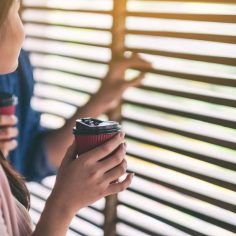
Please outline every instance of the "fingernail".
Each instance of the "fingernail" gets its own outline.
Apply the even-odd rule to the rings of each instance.
[[[123,144],[126,149],[127,147],[127,143],[125,141],[124,144]]]
[[[18,123],[18,118],[15,116],[13,116],[14,123]]]

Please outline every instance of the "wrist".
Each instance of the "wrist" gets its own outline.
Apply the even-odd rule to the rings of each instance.
[[[33,234],[33,236],[42,236],[40,235],[49,236],[62,236],[66,235],[67,230],[74,215],[73,214],[69,209],[67,209],[65,205],[61,204],[60,203],[56,197],[55,198],[53,194],[51,194],[48,199],[45,206],[44,210],[37,225]]]
[[[69,222],[70,222],[73,217],[74,217],[75,213],[71,208],[69,205],[69,201],[64,201],[60,200],[60,199],[53,191],[47,200],[45,208],[57,216],[62,216],[63,219]]]
[[[79,117],[96,117],[106,112],[106,103],[99,98],[100,97],[95,95],[90,98],[90,99],[84,106],[80,108],[78,112],[79,112]]]

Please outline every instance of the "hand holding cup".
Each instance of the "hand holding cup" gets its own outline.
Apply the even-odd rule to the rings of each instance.
[[[125,158],[126,148],[124,144],[124,132],[119,132],[113,137],[101,145],[96,147],[91,150],[77,156],[77,147],[75,141],[69,149],[61,165],[51,197],[54,206],[68,216],[72,217],[79,210],[106,196],[117,193],[126,189],[131,183],[133,174],[128,174],[124,181],[111,184],[110,183],[126,173],[127,165]],[[109,156],[109,158],[105,157]]]
[[[17,102],[17,98],[13,95],[8,93],[0,93],[0,149],[6,158],[7,155],[8,157],[9,152],[13,150],[17,147],[17,142],[15,138],[18,136],[18,128],[14,127],[17,123],[17,117],[13,114],[15,114],[15,107]]]

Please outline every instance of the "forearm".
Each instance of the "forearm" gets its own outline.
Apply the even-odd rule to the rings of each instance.
[[[33,231],[32,236],[65,236],[68,229],[70,223],[74,215],[67,211],[67,209],[58,204],[58,206],[54,198],[50,196],[46,203],[44,210],[36,227],[34,233]]]

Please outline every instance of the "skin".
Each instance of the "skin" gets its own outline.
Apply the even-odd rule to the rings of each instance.
[[[111,194],[115,194],[124,190],[131,184],[133,174],[128,174],[123,182],[114,182],[126,172],[127,168],[127,163],[125,159],[126,148],[124,136],[126,135],[122,132],[104,144],[90,151],[79,156],[76,155],[75,144],[70,145],[65,156],[61,154],[67,149],[68,143],[72,143],[71,127],[78,115],[85,116],[89,114],[94,117],[103,112],[108,111],[116,106],[124,90],[130,86],[138,84],[143,77],[142,75],[132,82],[126,82],[122,76],[126,68],[130,66],[138,66],[142,64],[146,67],[150,65],[134,55],[130,60],[123,62],[117,62],[120,69],[114,69],[118,66],[113,65],[105,80],[107,84],[103,84],[98,92],[81,111],[76,113],[74,117],[60,130],[53,132],[46,139],[50,161],[57,166],[61,163],[55,185],[51,194],[46,203],[45,208],[37,225],[35,231],[31,234],[34,236],[58,236],[65,235],[69,225],[76,212],[83,208],[100,199]],[[4,24],[8,29],[0,28],[0,54],[5,56],[5,60],[0,62],[0,74],[9,73],[15,70],[17,66],[18,57],[23,43],[24,35],[22,24],[18,14],[19,6],[19,2],[15,1]],[[1,128],[0,139],[13,138],[18,135],[18,131],[14,128]],[[1,116],[0,121],[0,126],[11,126],[16,124],[17,120],[15,116]],[[18,145],[14,141],[8,142],[1,141],[1,146],[5,153],[7,153]],[[62,143],[58,138],[63,134],[67,141]],[[98,106],[97,101],[104,104]],[[114,93],[116,99],[112,99],[114,95]]]
[[[66,123],[62,128],[54,131],[50,133],[45,137],[46,145],[48,152],[49,159],[52,165],[57,168],[60,164],[63,157],[62,154],[65,149],[72,143],[74,138],[71,134],[71,130],[72,130],[75,124],[75,120],[81,117],[96,117],[101,114],[106,113],[112,110],[117,107],[125,90],[132,86],[138,86],[144,78],[144,74],[141,74],[136,78],[130,81],[126,81],[124,77],[125,72],[128,68],[133,67],[137,67],[150,68],[150,64],[147,62],[141,59],[138,55],[134,54],[131,58],[118,61],[112,63],[109,71],[106,77],[104,78],[100,88],[96,94],[92,96],[88,103],[84,106],[76,111],[76,113]],[[62,140],[61,137],[65,137]]]
[[[0,47],[1,58],[4,58],[4,60],[1,60],[0,67],[0,73],[2,74],[6,74],[15,71],[18,65],[18,59],[20,52],[19,48],[21,47],[25,37],[23,26],[18,13],[20,5],[20,1],[16,1],[16,2],[11,8],[7,17],[5,24],[2,26],[0,34],[0,38],[1,42]]]
[[[133,174],[129,174],[123,182],[114,184],[109,184],[124,174],[127,168],[127,164],[124,158],[125,154],[124,133],[122,135],[118,134],[116,137],[109,141],[104,145],[82,155],[75,159],[75,143],[69,148],[60,168],[54,188],[51,195],[47,201],[46,205],[39,222],[33,235],[36,236],[60,236],[65,235],[71,221],[76,212],[86,206],[87,206],[103,197],[123,191],[129,186],[133,178]],[[104,160],[104,157],[110,154],[113,150],[117,151],[110,157]]]

